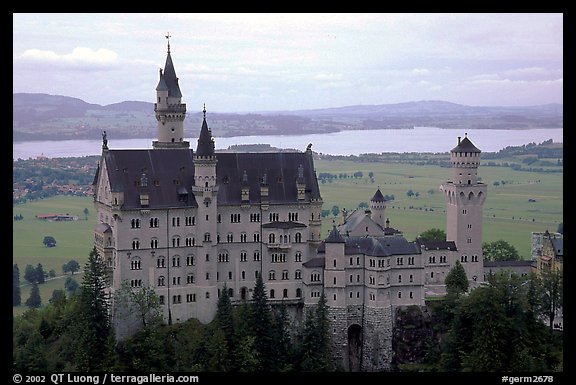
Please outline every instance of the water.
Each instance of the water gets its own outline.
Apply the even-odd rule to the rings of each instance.
[[[447,152],[457,145],[457,136],[464,137],[466,131],[470,140],[483,152],[496,152],[508,146],[516,146],[531,143],[540,143],[551,138],[555,142],[563,142],[563,129],[493,130],[466,130],[419,127],[413,129],[346,131],[324,134],[315,134],[294,136],[286,135],[247,136],[238,137],[215,138],[216,149],[225,149],[232,145],[265,143],[278,148],[293,148],[304,151],[309,143],[312,143],[312,149],[316,152],[335,155],[359,155],[365,153],[398,152]],[[59,157],[77,157],[101,154],[101,140],[62,140],[60,141],[34,141],[13,143],[13,159],[26,159],[43,155],[50,158]],[[153,139],[115,139],[108,135],[108,145],[109,149],[151,149]],[[196,148],[197,138],[190,138],[191,147]]]

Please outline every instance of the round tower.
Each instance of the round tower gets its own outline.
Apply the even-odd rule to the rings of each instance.
[[[164,70],[160,69],[159,74],[159,82],[156,88],[156,102],[154,105],[154,109],[157,122],[157,134],[158,140],[153,142],[153,149],[189,149],[189,142],[184,140],[184,121],[186,113],[186,104],[181,103],[182,95],[178,83],[178,78],[176,75],[170,52],[170,45],[168,40],[167,56]],[[169,40],[169,34],[165,37]]]
[[[371,219],[376,223],[383,229],[386,228],[385,217],[385,210],[386,208],[385,199],[379,187],[371,200],[370,207],[371,215]]]
[[[483,206],[487,192],[487,186],[478,180],[478,168],[480,164],[480,157],[481,151],[469,140],[466,133],[464,139],[458,138],[458,145],[451,150],[452,180],[441,185],[440,190],[444,192],[447,207],[446,212],[446,231],[447,241],[454,241],[458,251],[458,257],[465,269],[468,279],[474,282],[479,282],[483,280],[482,231]]]

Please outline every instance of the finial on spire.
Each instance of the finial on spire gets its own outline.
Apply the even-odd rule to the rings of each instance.
[[[206,107],[204,102],[203,112],[203,116],[205,120],[206,118]]]
[[[165,34],[165,36],[168,42],[167,47],[167,52],[170,53],[170,47],[169,38],[171,37],[169,31],[166,36]]]

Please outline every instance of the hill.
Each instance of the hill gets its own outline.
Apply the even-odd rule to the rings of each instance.
[[[468,106],[442,101],[414,101],[403,103],[391,104],[346,106],[335,108],[289,111],[276,111],[237,113],[210,113],[210,122],[214,135],[219,137],[257,135],[298,135],[334,132],[345,130],[388,129],[410,129],[416,126],[471,129],[518,129],[563,127],[563,105],[558,104],[518,107],[488,107]],[[127,101],[106,105],[91,104],[80,99],[61,95],[13,93],[13,136],[15,141],[37,140],[98,139],[104,129],[114,138],[150,138],[156,136],[156,122],[153,103],[137,101]],[[189,110],[185,122],[185,129],[192,137],[199,134],[203,113]]]

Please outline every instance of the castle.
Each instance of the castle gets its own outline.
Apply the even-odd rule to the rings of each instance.
[[[278,153],[225,153],[216,151],[204,108],[202,125],[195,151],[184,138],[184,121],[186,113],[168,42],[166,62],[159,75],[154,109],[157,121],[157,136],[152,149],[120,150],[110,149],[104,133],[101,158],[94,181],[94,203],[98,219],[94,232],[94,245],[111,273],[111,293],[127,282],[133,288],[150,287],[158,294],[165,321],[173,323],[195,318],[206,324],[214,318],[220,293],[225,287],[233,303],[250,300],[256,280],[261,274],[271,304],[288,303],[295,318],[302,317],[304,308],[316,305],[321,294],[325,294],[330,315],[333,359],[337,365],[347,370],[377,371],[390,369],[394,309],[410,305],[423,306],[425,297],[442,294],[444,278],[456,261],[461,261],[472,284],[478,284],[483,278],[482,237],[482,208],[486,195],[486,185],[478,181],[477,173],[481,153],[466,136],[451,151],[453,178],[441,185],[447,204],[447,242],[408,242],[398,230],[391,228],[385,214],[386,203],[379,188],[373,196],[369,210],[357,210],[342,217],[342,223],[334,224],[327,238],[323,239],[321,232],[322,199],[315,172],[311,145],[304,152]],[[117,337],[134,332],[128,323],[113,318]]]

